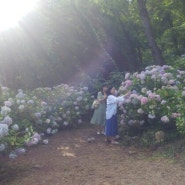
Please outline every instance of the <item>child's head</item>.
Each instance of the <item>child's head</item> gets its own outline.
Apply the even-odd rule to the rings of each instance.
[[[109,87],[107,91],[107,95],[115,95],[116,91],[115,87],[111,86],[113,87]]]

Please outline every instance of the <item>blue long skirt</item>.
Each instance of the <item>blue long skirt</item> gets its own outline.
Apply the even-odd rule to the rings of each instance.
[[[118,116],[114,115],[109,119],[106,119],[105,131],[105,135],[108,136],[112,136],[113,137],[117,135],[118,135],[118,128],[117,117]]]

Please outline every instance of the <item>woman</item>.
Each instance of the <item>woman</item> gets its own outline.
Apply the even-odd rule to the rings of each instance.
[[[100,134],[104,134],[105,118],[106,105],[107,93],[107,89],[108,89],[107,85],[103,85],[102,87],[102,91],[100,92],[98,92],[97,99],[99,103],[98,104],[97,109],[96,107],[93,115],[91,121],[92,124],[96,124],[97,126],[97,132],[98,136]]]
[[[122,96],[116,97],[115,95],[117,91],[116,91],[115,87],[110,87],[107,92],[108,97],[107,98],[106,118],[105,132],[106,138],[106,142],[111,142],[111,144],[118,144],[117,140],[116,142],[115,139],[115,138],[118,134],[118,130],[117,115],[116,117],[117,111],[117,104],[124,101],[124,96]]]

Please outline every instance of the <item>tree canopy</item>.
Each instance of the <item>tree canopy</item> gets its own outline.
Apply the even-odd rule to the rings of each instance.
[[[26,16],[19,23],[19,27],[9,30],[0,33],[0,49],[1,53],[0,58],[0,77],[3,84],[13,88],[32,88],[40,86],[52,86],[61,83],[78,83],[84,74],[89,74],[92,78],[102,73],[105,77],[113,68],[122,71],[132,71],[141,69],[147,65],[160,63],[155,56],[158,50],[164,63],[171,63],[185,53],[185,1],[181,0],[177,1],[173,0],[85,0],[40,0],[37,8]],[[148,34],[146,29],[148,25],[143,21],[141,6],[142,1],[148,17],[148,21],[150,28]],[[157,50],[153,49],[153,45],[150,41],[151,38]]]

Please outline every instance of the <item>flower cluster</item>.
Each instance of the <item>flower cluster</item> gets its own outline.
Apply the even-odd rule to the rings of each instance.
[[[121,119],[121,123],[125,125],[131,126],[135,125],[146,126],[151,126],[162,127],[165,125],[172,125],[181,133],[185,134],[185,71],[177,70],[170,66],[164,65],[166,66],[152,66],[146,67],[144,71],[140,72],[130,73],[125,74],[125,80],[119,88],[119,93],[124,94],[129,91],[131,92],[130,96],[125,100],[124,104],[120,107],[123,112]]]
[[[0,114],[0,152],[10,151],[9,158],[15,158],[19,154],[25,151],[22,147],[35,145],[39,143],[47,144],[49,142],[45,137],[48,135],[52,135],[56,133],[61,129],[69,125],[77,124],[81,124],[83,116],[90,108],[92,102],[92,98],[89,93],[87,87],[82,87],[76,88],[65,84],[61,84],[52,88],[38,88],[32,91],[25,92],[20,88],[17,93],[15,93],[9,89],[4,87],[0,87],[0,103],[1,107]]]

